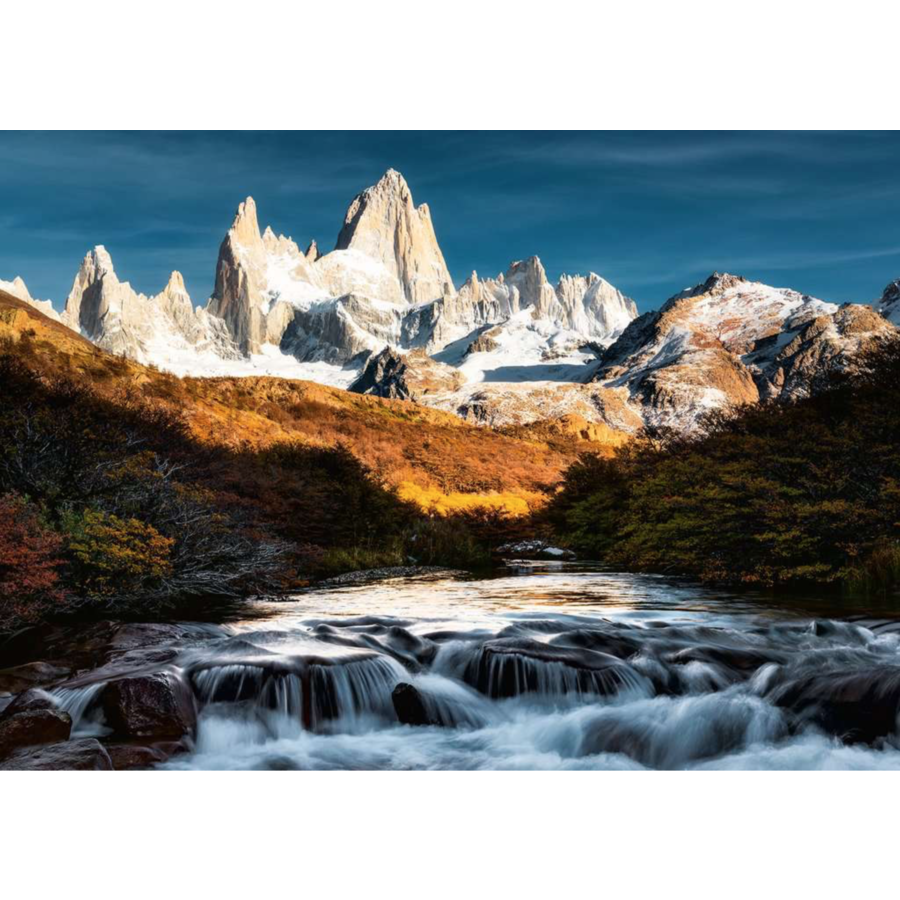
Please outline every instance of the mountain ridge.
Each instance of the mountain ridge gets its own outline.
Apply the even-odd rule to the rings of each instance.
[[[377,183],[357,194],[349,204],[333,250],[323,254],[313,240],[304,252],[293,239],[261,226],[252,196],[240,203],[218,253],[214,290],[205,307],[193,304],[177,271],[160,293],[147,297],[119,279],[107,250],[100,245],[85,255],[60,318],[105,350],[185,376],[277,376],[317,382],[382,397],[404,399],[448,411],[473,423],[518,427],[572,415],[627,434],[648,427],[695,428],[709,410],[807,394],[828,371],[853,366],[853,357],[876,341],[893,337],[900,322],[900,282],[892,282],[872,307],[856,304],[834,305],[786,288],[774,288],[736,275],[714,272],[709,278],[672,296],[658,309],[639,316],[635,303],[597,274],[561,275],[553,285],[537,255],[516,261],[493,279],[473,273],[456,289],[438,243],[429,206],[416,203],[401,173],[390,168]],[[46,311],[19,280],[4,283],[12,293]]]

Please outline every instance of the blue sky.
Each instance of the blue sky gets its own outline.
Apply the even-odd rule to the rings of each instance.
[[[405,174],[417,203],[429,203],[440,243],[457,285],[475,268],[484,277],[505,270],[512,260],[539,254],[550,276],[595,270],[648,309],[718,268],[834,301],[871,302],[888,282],[900,276],[900,133],[624,132],[359,132],[42,133],[0,132],[0,279],[22,275],[35,297],[52,299],[61,308],[83,254],[98,242],[109,248],[119,277],[146,294],[160,291],[173,268],[182,271],[194,302],[204,304],[213,286],[217,249],[238,204],[248,194],[256,199],[261,221],[304,245],[314,237],[324,252],[332,248],[350,199],[392,166]]]

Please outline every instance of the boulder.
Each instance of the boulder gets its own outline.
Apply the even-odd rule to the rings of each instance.
[[[810,722],[848,743],[872,743],[897,732],[900,709],[900,666],[881,666],[870,670],[818,673],[791,680],[774,688],[770,695],[772,702],[780,707],[790,709],[803,721]]]
[[[429,714],[421,692],[412,684],[401,682],[393,690],[391,698],[398,720],[404,724],[416,726],[423,726],[439,724]]]
[[[65,678],[71,673],[69,668],[40,660],[22,665],[0,670],[0,693],[9,693],[16,694],[34,687],[47,686]]]
[[[92,737],[19,750],[0,764],[0,770],[28,770],[37,771],[60,770],[109,770],[113,768],[109,755],[101,743]]]
[[[49,709],[31,709],[5,716],[0,721],[0,760],[22,748],[68,740],[71,731],[72,721],[68,714],[59,710]]]
[[[494,554],[503,557],[512,557],[520,559],[549,560],[573,560],[577,557],[572,551],[548,545],[544,540],[525,540],[517,542],[505,544],[496,548]]]
[[[0,713],[0,722],[17,713],[36,710],[55,710],[59,705],[57,698],[45,691],[36,688],[27,690],[16,696],[8,706]]]
[[[680,665],[692,662],[699,662],[724,667],[737,677],[748,677],[764,665],[771,663],[783,663],[787,660],[784,654],[765,652],[752,648],[740,648],[721,645],[715,646],[710,645],[687,648],[675,652],[667,657],[668,661]]]
[[[152,768],[155,764],[165,761],[171,754],[162,748],[123,743],[106,745],[106,750],[110,757],[113,769],[118,770],[145,769]]]
[[[112,681],[101,692],[100,699],[107,722],[117,736],[128,738],[180,739],[184,735],[193,733],[196,726],[196,711],[193,696],[188,686],[176,674],[164,672],[130,676]]]

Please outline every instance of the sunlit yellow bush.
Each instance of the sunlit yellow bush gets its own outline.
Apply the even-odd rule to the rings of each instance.
[[[79,570],[80,580],[90,594],[107,594],[123,590],[146,579],[160,578],[170,572],[169,555],[175,540],[163,536],[149,524],[133,518],[125,519],[101,512],[88,510],[80,517],[71,517],[68,524],[70,532],[70,549]]]
[[[500,512],[512,517],[526,516],[545,499],[539,494],[523,494],[491,492],[483,494],[455,492],[445,493],[434,487],[423,487],[411,482],[403,482],[399,487],[398,492],[401,499],[415,504],[425,512],[445,516],[461,513],[488,511]]]

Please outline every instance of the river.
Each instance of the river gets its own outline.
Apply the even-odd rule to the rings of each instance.
[[[232,622],[202,628],[203,640],[183,642],[172,663],[190,685],[200,711],[193,747],[158,766],[167,769],[781,769],[900,768],[897,709],[900,698],[900,611],[835,609],[835,602],[786,602],[759,595],[733,594],[659,577],[613,573],[589,565],[520,563],[490,578],[407,579],[306,591],[286,601],[249,604]],[[90,689],[61,688],[57,693],[76,717],[76,734],[103,734],[103,723],[90,713]]]

